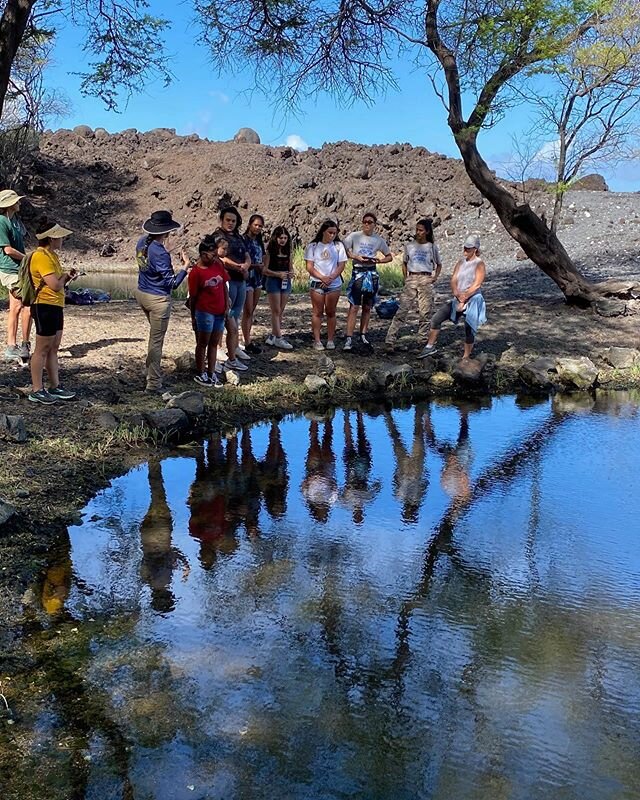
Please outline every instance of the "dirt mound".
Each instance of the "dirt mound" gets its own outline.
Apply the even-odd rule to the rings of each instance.
[[[286,224],[296,239],[307,243],[327,215],[338,220],[343,233],[358,227],[364,210],[375,210],[392,247],[397,249],[411,234],[419,216],[433,217],[436,226],[446,223],[447,235],[463,234],[470,215],[477,219],[488,205],[469,180],[460,161],[405,144],[365,146],[343,141],[300,153],[290,148],[234,142],[211,142],[194,135],[180,137],[171,129],[155,129],[144,134],[132,129],[114,134],[80,125],[75,129],[44,134],[22,187],[36,209],[43,206],[77,231],[72,246],[85,254],[116,251],[121,257],[130,253],[132,243],[139,236],[140,224],[153,209],[167,208],[183,223],[190,244],[216,226],[218,209],[229,203],[238,207],[245,218],[258,211],[265,216],[268,229],[278,224]]]

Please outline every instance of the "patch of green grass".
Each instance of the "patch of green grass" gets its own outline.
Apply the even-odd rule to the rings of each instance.
[[[381,288],[391,291],[399,291],[404,285],[401,263],[401,259],[397,258],[392,262],[378,266]],[[295,275],[293,281],[293,294],[306,294],[309,290],[309,277],[304,258],[304,248],[300,246],[294,250],[293,262]],[[351,264],[349,263],[343,275],[344,280],[343,293],[351,277]]]

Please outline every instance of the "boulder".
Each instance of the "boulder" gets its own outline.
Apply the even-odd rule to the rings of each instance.
[[[196,367],[195,357],[192,351],[184,351],[182,354],[175,358],[174,362],[176,371],[181,372],[195,371]]]
[[[189,420],[187,415],[182,409],[176,408],[168,408],[149,412],[144,415],[145,420],[151,428],[157,431],[163,436],[169,436],[189,428]]]
[[[95,129],[94,133],[94,137],[97,139],[106,139],[110,137],[110,136],[109,132],[105,129],[101,127]]]
[[[467,358],[469,359],[461,359],[454,367],[452,371],[452,376],[461,383],[476,383],[480,382],[482,375],[482,371],[485,364],[486,360]]]
[[[191,416],[198,416],[204,414],[204,398],[203,394],[197,391],[187,391],[171,398],[167,405],[169,409],[174,408],[181,409]]]
[[[84,125],[78,125],[73,128],[73,132],[79,136],[86,138],[93,138],[95,134],[93,130],[90,126]]]
[[[0,526],[4,524],[11,519],[14,515],[16,511],[15,507],[0,498]]]
[[[599,174],[588,174],[578,180],[572,185],[572,189],[588,191],[601,191],[608,192],[609,188],[604,177]]]
[[[310,374],[305,377],[304,381],[304,385],[309,391],[314,392],[319,392],[324,390],[328,388],[328,384],[326,380],[322,377],[318,375]]]
[[[114,430],[119,426],[119,422],[116,416],[112,413],[108,411],[104,411],[98,415],[95,420],[95,424],[99,427],[104,430]]]
[[[640,361],[640,351],[634,348],[614,347],[606,348],[602,353],[602,357],[605,362],[616,369],[628,369],[637,365]]]
[[[528,386],[535,388],[547,389],[554,385],[556,373],[556,363],[553,358],[542,357],[530,362],[523,364],[518,371],[519,378]]]
[[[587,389],[592,387],[596,382],[598,375],[598,370],[590,359],[586,357],[580,357],[576,358],[561,358],[556,361],[556,369],[560,380],[563,384],[580,389]]]
[[[335,373],[335,364],[332,359],[325,355],[323,355],[318,358],[318,375],[327,377]]]
[[[252,129],[247,127],[243,127],[235,134],[234,139],[235,142],[244,143],[257,144],[261,143],[260,137],[256,131]]]
[[[604,317],[614,317],[626,315],[627,307],[625,301],[611,298],[600,298],[594,304],[594,309],[597,314]]]
[[[4,430],[9,439],[17,443],[24,443],[27,439],[27,434],[25,426],[24,419],[21,415],[10,415],[0,414],[0,430]]]
[[[454,383],[454,379],[452,375],[445,372],[440,371],[433,373],[429,379],[429,384],[435,388],[442,389],[448,389],[453,387]]]
[[[387,371],[389,376],[392,381],[399,379],[405,380],[413,375],[413,368],[407,363],[403,363],[401,364],[395,364],[390,366]]]
[[[387,367],[377,367],[370,370],[367,374],[368,382],[375,388],[385,388],[391,379],[391,370]]]

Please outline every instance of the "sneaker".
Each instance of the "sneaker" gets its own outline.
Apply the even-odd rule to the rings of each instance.
[[[324,346],[321,341],[314,341],[313,345],[313,349],[316,350],[324,350]]]
[[[36,402],[47,405],[55,404],[57,402],[57,398],[51,395],[46,389],[43,389],[38,391],[30,393],[27,397],[29,401]]]
[[[221,374],[223,371],[223,362],[218,360],[216,360],[214,368],[215,373]]]
[[[16,345],[12,346],[7,346],[4,352],[4,356],[5,360],[12,360],[17,359],[22,360],[21,348]]]
[[[209,383],[210,384],[208,384],[210,388],[222,388],[223,384],[215,373],[214,371],[214,374],[210,376]]]
[[[275,346],[281,349],[288,350],[292,350],[293,346],[287,340],[282,337],[277,337],[279,338],[275,338],[274,343]]]
[[[224,371],[247,371],[248,367],[237,359],[233,360],[228,359],[223,366]]]
[[[360,336],[362,344],[366,346],[371,346],[371,342],[368,339],[366,333],[361,333]]]
[[[275,343],[276,337],[272,334],[266,338],[265,343],[266,345],[271,346],[275,346]]]
[[[344,352],[345,351],[351,351],[353,346],[352,343],[352,338],[348,336],[343,347]]]
[[[328,340],[326,345],[326,349],[329,350],[335,350],[336,346],[335,347],[335,342],[332,340]]]
[[[49,388],[47,391],[49,395],[57,399],[64,400],[70,400],[76,397],[76,392],[62,388],[63,387],[59,386],[55,388]]]
[[[207,372],[200,373],[202,374],[194,376],[194,381],[199,384],[209,386],[210,382],[209,376]]]
[[[28,360],[31,354],[30,349],[31,347],[30,342],[22,342],[20,348],[20,355],[23,360]]]
[[[253,342],[250,343],[250,344],[245,347],[245,351],[250,354],[255,355],[259,354],[262,352],[262,348],[258,345]]]
[[[434,345],[426,345],[423,350],[416,356],[420,359],[433,355],[438,352],[438,348]]]
[[[240,359],[244,361],[247,361],[251,360],[251,356],[247,354],[243,348],[239,346],[236,349],[236,359]]]

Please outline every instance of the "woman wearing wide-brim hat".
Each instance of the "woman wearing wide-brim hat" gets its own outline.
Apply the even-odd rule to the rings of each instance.
[[[63,271],[58,255],[63,240],[73,232],[51,220],[43,219],[36,229],[36,237],[39,245],[32,255],[29,266],[35,294],[31,309],[36,331],[35,349],[31,359],[32,392],[27,396],[30,401],[48,405],[61,401],[72,400],[76,392],[65,389],[60,385],[58,359],[58,353],[63,331],[65,292],[66,285],[77,277],[77,272],[74,268],[67,272]],[[49,386],[46,390],[43,384],[43,372],[46,367]]]
[[[17,287],[19,266],[25,254],[24,228],[17,215],[20,208],[20,202],[24,197],[9,189],[0,190],[0,284],[9,291],[9,312],[7,324],[7,345],[3,356],[8,360],[20,360],[30,358],[29,343],[31,324],[30,308],[22,305],[20,298],[15,296],[14,292]],[[21,310],[22,312],[22,344],[18,347],[17,338]]]
[[[145,236],[141,237],[136,246],[136,258],[139,270],[138,287],[135,293],[135,298],[145,314],[150,326],[150,330],[146,363],[146,392],[162,392],[162,382],[161,361],[164,340],[170,318],[171,306],[171,292],[179,286],[186,277],[189,260],[185,252],[181,250],[180,255],[184,268],[174,272],[169,251],[165,245],[169,235],[181,228],[181,224],[175,221],[169,211],[161,210],[152,213],[142,226]]]

